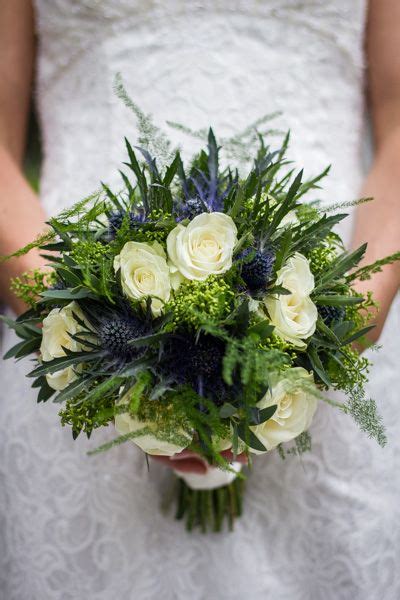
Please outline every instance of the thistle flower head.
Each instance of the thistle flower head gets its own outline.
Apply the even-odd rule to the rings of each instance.
[[[217,404],[222,403],[222,399],[226,394],[226,385],[221,378],[222,368],[222,363],[225,351],[225,346],[224,342],[210,335],[204,335],[197,340],[191,337],[182,338],[178,336],[170,339],[164,350],[164,354],[160,367],[164,375],[172,378],[179,384],[189,384],[202,396],[212,399]]]
[[[102,348],[113,358],[119,361],[127,362],[141,354],[142,350],[130,345],[129,342],[145,335],[146,331],[146,324],[133,316],[113,316],[112,318],[103,321],[99,328],[99,336]]]
[[[338,322],[343,320],[345,316],[345,310],[343,307],[339,307],[322,305],[318,307],[318,311],[321,317],[325,324],[329,326],[334,322]]]
[[[241,253],[242,265],[241,276],[251,291],[265,288],[272,275],[275,258],[275,254],[271,249],[263,250],[263,251],[252,248],[249,248]]]
[[[135,212],[128,212],[119,210],[121,211],[113,211],[109,216],[108,233],[110,239],[114,239],[117,232],[121,228],[124,221],[126,219],[129,225],[129,229],[135,229],[139,225],[145,221],[144,215],[138,214],[133,213]]]

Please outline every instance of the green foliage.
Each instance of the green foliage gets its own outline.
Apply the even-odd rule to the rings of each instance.
[[[243,487],[244,483],[242,478],[238,477],[230,484],[213,490],[194,490],[188,487],[183,479],[179,479],[178,484],[179,486],[176,519],[185,519],[186,528],[189,532],[198,527],[204,533],[210,530],[216,532],[221,531],[226,521],[227,522],[229,530],[233,531],[235,519],[241,516],[242,512],[243,496]]]
[[[92,267],[97,267],[102,260],[110,255],[110,247],[99,242],[93,241],[82,241],[75,243],[70,253],[71,258],[75,260],[77,264],[86,267],[90,265]]]
[[[320,212],[318,208],[312,203],[305,203],[307,204],[302,204],[296,207],[296,214],[298,218],[301,223],[306,223],[315,222],[319,220],[320,216]]]
[[[176,292],[166,307],[166,311],[172,313],[173,317],[173,321],[176,326],[187,325],[189,328],[198,329],[203,325],[210,322],[215,324],[224,320],[231,312],[235,295],[229,285],[221,277],[211,276],[205,281],[192,281],[182,284]]]
[[[113,420],[114,416],[113,406],[114,406],[113,398],[109,396],[103,398],[99,398],[96,403],[87,400],[86,395],[87,391],[83,391],[80,395],[72,400],[67,400],[64,408],[59,413],[62,426],[68,425],[71,427],[73,437],[75,440],[82,431],[89,437],[94,429],[106,426]]]
[[[400,260],[400,251],[393,254],[384,258],[380,259],[369,265],[364,266],[354,271],[347,277],[347,281],[350,282],[357,280],[366,280],[371,279],[371,276],[376,273],[381,272],[383,266],[391,264]]]
[[[218,442],[227,436],[228,431],[226,422],[221,421],[218,409],[212,401],[198,395],[189,385],[183,385],[177,387],[166,394],[166,402],[171,403],[171,414],[179,415],[182,423],[192,427],[195,432],[195,436],[191,448],[199,452],[207,458],[210,463],[216,464],[222,468],[229,468],[227,461],[220,456],[218,449]]]
[[[129,96],[126,90],[120,72],[115,77],[114,89],[116,94],[133,113],[136,117],[136,121],[139,134],[138,139],[139,145],[158,157],[160,161],[164,164],[168,163],[174,153],[171,149],[171,144],[168,138],[158,127],[153,124],[153,120],[151,115],[146,115],[140,108]]]
[[[222,469],[230,466],[219,454],[219,442],[230,436],[236,453],[242,440],[258,451],[265,449],[250,428],[273,417],[276,406],[261,410],[257,405],[275,378],[290,372],[290,366],[302,366],[312,373],[319,387],[343,390],[349,397],[348,403],[338,407],[352,415],[363,430],[383,444],[386,439],[374,403],[364,395],[370,361],[351,350],[351,344],[364,338],[370,327],[370,312],[376,306],[369,294],[365,299],[351,288],[353,281],[367,279],[386,265],[400,259],[400,252],[358,269],[367,246],[348,253],[333,228],[347,215],[333,212],[368,200],[322,206],[316,201],[303,205],[303,196],[318,189],[329,168],[308,180],[288,164],[289,133],[276,151],[266,144],[259,130],[267,125],[269,117],[263,117],[232,138],[221,140],[227,154],[247,162],[255,142],[259,145],[252,165],[243,179],[234,167],[221,168],[219,158],[220,148],[212,130],[194,132],[174,124],[184,132],[207,140],[207,148],[197,153],[186,171],[179,153],[172,152],[168,138],[129,97],[118,74],[115,85],[116,93],[135,115],[139,133],[139,147],[126,142],[128,174],[121,172],[121,189],[115,192],[107,185],[49,220],[50,230],[11,256],[18,256],[38,247],[55,272],[50,276],[36,271],[14,280],[12,290],[32,308],[15,322],[2,317],[22,340],[5,355],[19,359],[39,351],[43,333],[38,326],[53,307],[61,308],[75,299],[94,330],[83,325],[83,331],[73,337],[83,348],[47,362],[38,361],[28,376],[33,378],[39,401],[66,402],[60,414],[62,424],[71,426],[75,438],[82,430],[89,436],[96,427],[106,426],[118,412],[126,411],[144,424],[142,430],[115,438],[97,450],[102,451],[148,432],[161,440],[186,444],[185,432],[194,432],[191,447]],[[127,241],[166,243],[167,236],[179,221],[185,224],[194,211],[204,210],[222,210],[233,219],[239,233],[231,269],[221,277],[211,276],[205,281],[184,282],[172,295],[161,316],[154,319],[149,303],[127,302],[112,263]],[[320,317],[306,348],[298,349],[277,336],[266,314],[252,309],[262,306],[263,295],[288,293],[271,281],[258,291],[247,289],[240,275],[240,252],[248,247],[273,253],[275,274],[296,251],[307,257],[316,283],[311,299],[319,307],[338,307],[329,325]],[[216,400],[204,397],[173,373],[165,374],[161,362],[171,335],[193,336],[206,334],[222,341],[218,346],[225,349],[221,372],[215,381],[223,390]],[[145,335],[127,341],[127,357],[111,359],[101,341],[101,328],[107,318],[140,319],[147,324]],[[189,524],[203,519],[210,500],[218,520],[223,513],[224,502],[233,502],[232,496],[220,494],[189,497]],[[58,394],[48,385],[46,375],[72,366],[79,377]],[[299,454],[311,448],[309,433],[302,433],[291,447],[280,450],[285,454]],[[112,216],[123,220],[117,231],[111,231],[107,221]],[[321,393],[312,386],[309,391],[320,399]],[[54,281],[63,284],[60,289],[50,289]],[[121,406],[120,396],[125,395],[126,402]],[[286,219],[294,212],[298,219]]]
[[[312,450],[312,439],[310,433],[307,431],[301,433],[298,437],[296,437],[292,445],[284,445],[280,444],[277,448],[279,454],[282,459],[284,459],[288,456],[294,456],[292,455],[300,456],[303,454]]]
[[[14,257],[19,257],[24,255],[31,251],[32,249],[41,247],[44,244],[48,242],[53,241],[56,236],[55,232],[51,229],[49,229],[40,235],[33,241],[28,244],[22,248],[6,256],[0,256],[0,264],[3,262],[8,260]]]
[[[41,269],[36,269],[29,272],[25,272],[19,277],[13,279],[10,286],[11,291],[27,305],[34,309],[41,293],[43,292],[53,285],[56,281],[55,273],[50,273],[49,271],[45,271]]]
[[[310,269],[314,276],[317,280],[325,273],[327,269],[331,267],[336,259],[338,254],[338,249],[335,236],[327,236],[327,238],[320,244],[311,249],[307,257],[310,262]]]
[[[350,394],[354,388],[362,388],[368,380],[368,375],[371,364],[367,357],[359,354],[349,346],[341,349],[340,358],[331,356],[328,360],[327,365],[327,371],[335,388]]]
[[[346,406],[344,410],[351,415],[362,431],[366,432],[368,436],[376,440],[381,447],[385,446],[387,442],[387,439],[384,426],[383,426],[381,418],[377,411],[376,403],[372,398],[367,398],[363,389],[359,386],[352,389],[349,393],[349,398]]]

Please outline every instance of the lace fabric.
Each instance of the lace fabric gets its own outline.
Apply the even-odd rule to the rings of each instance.
[[[23,375],[30,369],[27,362],[1,364],[0,454],[0,596],[1,600],[162,599],[275,600],[393,600],[400,596],[400,582],[397,566],[400,545],[399,470],[400,445],[397,430],[399,376],[395,369],[399,354],[399,308],[394,306],[371,374],[370,393],[376,398],[388,428],[389,445],[383,451],[358,431],[350,418],[323,404],[312,427],[313,451],[302,458],[281,459],[275,454],[257,457],[248,481],[245,511],[233,534],[212,535],[188,534],[167,510],[172,474],[153,462],[148,473],[144,455],[130,443],[100,456],[88,458],[85,451],[114,436],[112,429],[73,441],[69,430],[60,429],[57,405],[36,406],[35,397]],[[161,127],[170,119],[198,129],[212,124],[221,135],[233,134],[264,113],[283,111],[272,126],[292,130],[291,156],[311,176],[332,162],[332,173],[321,196],[329,202],[356,198],[362,177],[363,59],[364,1],[282,0],[151,1],[125,0],[36,0],[39,41],[38,94],[45,154],[40,195],[47,210],[52,214],[97,188],[100,179],[118,187],[115,173],[124,158],[123,135],[135,142],[136,128],[132,115],[113,93],[114,74],[121,72],[130,95]],[[187,156],[201,143],[171,129],[173,143],[185,145]],[[12,333],[4,332],[5,349],[14,341]]]

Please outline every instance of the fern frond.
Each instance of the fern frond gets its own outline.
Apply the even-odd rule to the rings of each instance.
[[[152,156],[156,156],[163,167],[171,161],[176,153],[176,149],[171,149],[171,143],[166,134],[158,127],[153,123],[153,119],[151,114],[146,115],[130,97],[124,85],[121,74],[117,73],[114,84],[114,90],[117,96],[124,102],[125,106],[131,110],[136,117],[139,135],[138,140],[140,146],[149,151]]]

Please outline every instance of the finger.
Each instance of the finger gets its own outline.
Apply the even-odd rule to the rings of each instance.
[[[163,456],[152,456],[152,459],[174,470],[182,472],[190,473],[194,473],[205,474],[207,471],[207,467],[205,463],[197,458],[196,457],[192,458],[176,460],[171,460],[171,457]]]
[[[231,462],[236,461],[234,462],[238,462],[242,464],[247,464],[248,462],[248,458],[246,454],[244,453],[238,454],[235,458],[231,450],[226,450],[222,452],[221,451],[221,456],[227,460]]]
[[[183,460],[176,463],[171,461],[172,468],[176,471],[184,473],[206,474],[208,469],[206,465],[203,463],[194,459]]]

